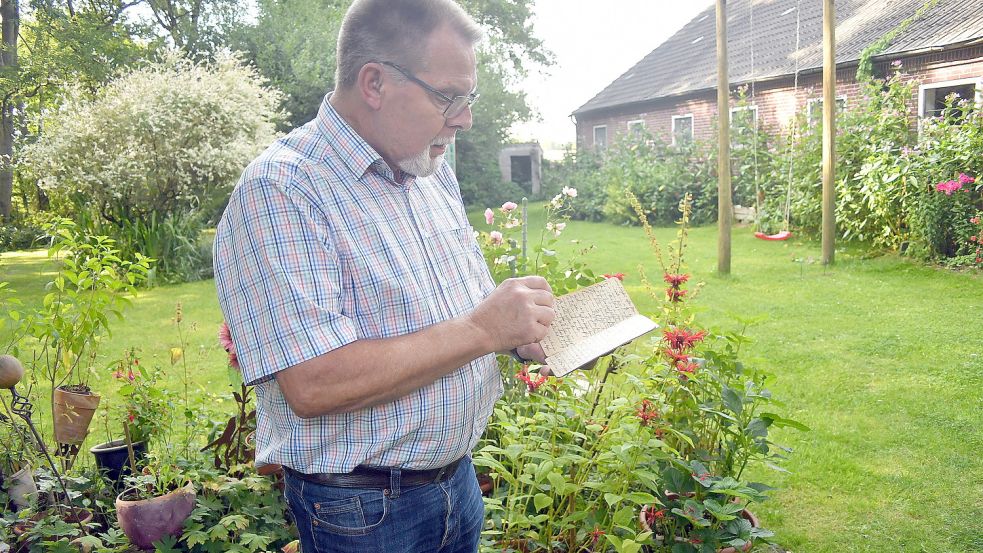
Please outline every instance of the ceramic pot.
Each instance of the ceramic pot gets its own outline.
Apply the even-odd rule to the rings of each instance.
[[[119,525],[132,544],[141,549],[153,549],[153,543],[167,536],[180,537],[184,523],[195,507],[196,493],[194,486],[190,482],[183,487],[163,495],[144,500],[129,500],[125,499],[130,490],[122,492],[117,498],[115,503]]]
[[[7,491],[11,501],[17,511],[21,510],[29,506],[37,496],[38,490],[34,477],[32,468],[28,465],[5,479],[7,484]]]
[[[118,482],[125,475],[130,474],[129,455],[125,440],[116,440],[100,444],[90,448],[90,452],[94,455],[97,467],[110,482]],[[138,466],[145,457],[147,452],[147,442],[139,441],[132,444],[134,456]]]
[[[81,444],[87,436],[90,423],[101,398],[98,394],[90,393],[78,393],[59,387],[54,392],[54,413],[53,417],[55,438],[58,443],[74,445]]]

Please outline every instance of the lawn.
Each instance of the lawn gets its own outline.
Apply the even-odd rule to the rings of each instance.
[[[687,270],[706,284],[692,304],[699,309],[698,322],[712,329],[731,329],[739,324],[736,318],[759,320],[748,332],[755,339],[747,360],[775,374],[770,388],[785,404],[785,413],[811,427],[811,432],[778,432],[777,441],[794,448],[782,474],[762,467],[755,476],[778,487],[773,500],[757,507],[765,526],[775,531],[780,544],[795,552],[891,551],[959,552],[983,550],[983,325],[983,283],[979,274],[962,274],[925,267],[891,256],[866,258],[849,251],[838,251],[836,264],[828,269],[818,262],[818,245],[795,240],[779,243],[757,241],[748,229],[734,229],[732,275],[716,274],[716,228],[693,229],[686,254]],[[125,347],[138,346],[145,358],[170,367],[168,349],[182,345],[173,312],[178,301],[183,305],[182,333],[194,389],[210,403],[228,395],[223,355],[214,338],[221,319],[211,281],[146,290],[136,299],[103,350],[116,357]],[[638,265],[659,282],[661,273],[641,229],[573,221],[562,236],[561,251],[569,252],[593,244],[585,259],[596,273],[626,272],[625,283],[643,313],[656,306],[640,282]],[[27,302],[38,301],[48,266],[41,254],[19,252],[2,255],[0,280],[9,280]],[[663,248],[674,237],[675,229],[657,229]],[[478,211],[471,217],[476,229],[488,229]],[[176,366],[173,387],[180,388],[183,369]],[[95,377],[108,381],[108,373]]]

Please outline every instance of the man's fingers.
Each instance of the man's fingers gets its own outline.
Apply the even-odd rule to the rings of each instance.
[[[537,276],[526,276],[524,277],[518,277],[517,280],[527,287],[530,288],[545,290],[549,292],[553,292],[548,282],[543,277]]]
[[[555,300],[554,296],[550,292],[543,290],[536,290],[532,292],[533,296],[533,300],[536,305],[549,307],[553,307]]]

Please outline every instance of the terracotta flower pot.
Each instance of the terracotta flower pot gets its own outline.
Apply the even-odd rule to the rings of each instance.
[[[55,438],[58,443],[76,445],[82,443],[87,436],[90,423],[101,398],[98,394],[90,393],[78,393],[59,387],[54,392],[54,430]]]
[[[653,507],[646,505],[640,510],[639,517],[639,523],[641,528],[645,531],[654,533],[653,539],[660,543],[664,542],[665,537],[654,532],[648,522],[648,514]],[[760,522],[758,518],[748,510],[744,509],[738,514],[743,518],[749,522],[753,528],[760,528]],[[738,553],[736,547],[728,546],[717,550],[717,553]],[[742,549],[743,553],[751,550],[752,544],[749,540]],[[676,541],[681,542],[685,541],[677,537]]]
[[[21,510],[29,506],[33,499],[37,497],[38,491],[32,468],[28,465],[6,478],[7,491],[11,501],[16,510]]]
[[[180,537],[184,523],[195,507],[196,493],[194,486],[189,482],[186,486],[161,496],[145,500],[124,500],[129,491],[125,491],[118,496],[115,502],[119,524],[126,536],[130,539],[131,543],[141,549],[153,549],[153,543],[167,536]]]

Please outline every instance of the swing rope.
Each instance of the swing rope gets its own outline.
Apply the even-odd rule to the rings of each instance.
[[[794,149],[797,137],[797,122],[793,121],[791,125],[789,137],[788,174],[786,185],[786,196],[783,223],[783,230],[773,235],[768,235],[762,232],[755,232],[756,237],[764,240],[779,241],[786,240],[791,237],[790,222],[793,171]],[[793,102],[797,103],[799,75],[800,67],[798,54],[800,47],[801,14],[800,9],[801,0],[796,0],[795,12],[796,16],[795,49],[795,65],[793,81]],[[754,53],[753,0],[749,0],[751,44],[751,95],[753,104],[755,91],[754,74]],[[760,215],[761,196],[758,184],[757,145],[757,133],[755,128],[755,139],[754,165],[756,196],[756,219]]]

